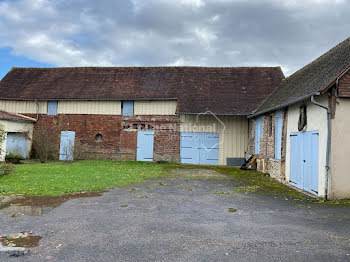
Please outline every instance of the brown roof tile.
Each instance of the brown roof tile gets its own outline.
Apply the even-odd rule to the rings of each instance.
[[[268,95],[275,90],[284,77],[280,67],[226,67],[222,68],[200,67],[81,67],[76,68],[14,68],[0,81],[0,99],[47,100],[73,99],[86,100],[129,100],[156,99],[178,99],[178,113],[200,113],[209,110],[218,114],[239,114],[246,115],[255,111]]]
[[[0,119],[9,120],[18,121],[31,122],[35,122],[36,120],[32,118],[19,114],[15,114],[0,110]]]

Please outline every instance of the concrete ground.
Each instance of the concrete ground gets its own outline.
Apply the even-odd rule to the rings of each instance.
[[[31,206],[21,207],[21,212],[32,215],[16,215],[7,207],[6,212],[0,212],[0,235],[8,235],[25,231],[31,231],[33,235],[42,237],[39,247],[29,248],[30,252],[20,257],[10,257],[10,253],[0,253],[0,261],[350,261],[350,207],[335,207],[315,205],[307,201],[292,199],[274,195],[239,192],[232,190],[237,182],[215,174],[210,175],[206,170],[205,176],[198,176],[201,172],[197,170],[192,176],[184,174],[175,179],[156,179],[129,187],[111,189],[100,196],[72,199],[55,208],[51,207],[34,207],[31,214]]]

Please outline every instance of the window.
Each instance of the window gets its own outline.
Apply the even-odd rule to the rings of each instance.
[[[138,129],[138,125],[137,124],[133,124],[133,129]]]
[[[53,101],[48,101],[47,104],[47,115],[57,115],[57,111],[58,101],[56,100],[51,100]]]
[[[301,104],[300,107],[299,119],[298,124],[298,130],[301,131],[302,131],[307,124],[307,109],[305,104]]]
[[[103,139],[102,134],[96,134],[95,138],[95,142],[102,142]]]
[[[122,116],[133,116],[134,114],[134,101],[130,100],[124,100],[126,101],[122,101],[121,106]]]

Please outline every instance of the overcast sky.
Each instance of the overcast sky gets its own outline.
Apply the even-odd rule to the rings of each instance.
[[[0,78],[4,76],[12,66],[187,66],[281,66],[285,75],[289,75],[325,52],[338,43],[350,36],[350,0],[192,0],[0,0]]]

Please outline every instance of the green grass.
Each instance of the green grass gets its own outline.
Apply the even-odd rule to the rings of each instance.
[[[0,194],[5,195],[17,194],[32,195],[44,195],[53,196],[72,193],[83,192],[92,192],[119,186],[126,186],[135,183],[144,182],[146,179],[160,177],[164,176],[163,167],[170,164],[144,163],[142,162],[120,162],[108,160],[83,160],[69,163],[56,161],[45,163],[28,163],[21,165],[16,165],[14,173],[6,176],[0,177]]]

